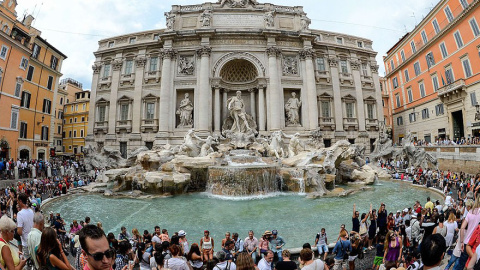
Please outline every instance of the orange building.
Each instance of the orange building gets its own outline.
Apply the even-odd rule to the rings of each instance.
[[[393,127],[392,116],[391,107],[389,106],[390,102],[389,103],[390,98],[386,84],[386,80],[383,76],[379,78],[380,83],[380,87],[382,95],[382,101],[383,113],[384,117],[383,122],[385,130],[390,138],[391,138],[393,131]]]
[[[479,66],[480,34],[480,9],[479,0],[441,0],[412,31],[403,37],[389,50],[384,58],[386,73],[386,84],[393,121],[393,140],[398,143],[410,131],[416,140],[432,142],[446,138],[456,140],[467,139],[473,136],[479,136],[480,124],[480,117],[476,119],[475,114],[478,109],[477,104],[476,93],[480,87],[479,81],[480,64]]]

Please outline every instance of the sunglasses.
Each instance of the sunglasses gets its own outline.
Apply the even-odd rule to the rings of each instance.
[[[113,249],[108,249],[107,251],[103,252],[98,252],[91,254],[87,251],[86,250],[86,254],[90,256],[96,261],[100,261],[102,260],[104,256],[108,259],[113,258],[115,255],[115,250]]]

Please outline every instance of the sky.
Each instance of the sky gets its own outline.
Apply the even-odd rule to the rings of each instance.
[[[42,32],[41,36],[67,56],[62,67],[63,78],[71,78],[83,83],[84,89],[90,89],[93,72],[91,67],[94,61],[94,53],[98,48],[98,41],[109,37],[141,31],[165,28],[165,20],[164,13],[170,10],[172,5],[181,5],[200,4],[204,0],[52,0],[18,0],[17,15],[20,20],[27,14],[32,14],[35,18],[33,26]],[[289,6],[302,5],[307,15],[312,21],[310,28],[343,33],[367,38],[373,41],[373,49],[378,52],[377,62],[380,67],[379,74],[384,76],[384,67],[382,58],[386,53],[403,35],[412,30],[437,3],[436,0],[302,0],[295,1],[278,0],[269,0],[264,3]]]

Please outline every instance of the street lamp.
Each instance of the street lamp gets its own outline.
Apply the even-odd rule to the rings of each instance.
[[[45,122],[44,121],[45,116],[43,114],[41,120],[42,121],[38,121],[37,124],[38,125],[41,123]]]

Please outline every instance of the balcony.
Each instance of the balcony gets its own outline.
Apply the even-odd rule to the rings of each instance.
[[[358,130],[358,119],[356,118],[343,118],[343,122],[344,128],[345,131],[350,130]]]
[[[352,85],[354,84],[353,77],[351,73],[340,72],[339,74],[340,82],[341,84],[350,83],[350,85]]]
[[[132,73],[128,74],[122,74],[120,77],[120,86],[122,86],[127,82],[131,85],[133,85],[135,80],[135,73]]]
[[[465,90],[465,83],[464,79],[461,79],[457,80],[452,83],[438,89],[438,92],[437,90],[438,97],[443,98],[448,97],[448,96],[457,94],[463,90],[464,92]]]
[[[103,77],[99,79],[99,86],[102,87],[104,85],[108,87],[109,88],[111,86],[112,80],[111,76],[107,76],[109,77]]]
[[[335,121],[333,117],[320,117],[320,127],[323,129],[328,128],[332,130],[332,131],[335,130]]]
[[[141,128],[141,132],[157,132],[158,130],[158,119],[143,119],[142,122]]]
[[[95,122],[94,129],[94,133],[108,133],[108,122],[106,121],[102,121],[104,122]]]
[[[377,119],[366,119],[366,130],[374,130],[378,131],[379,129],[379,124]]]
[[[361,79],[362,87],[372,87],[373,89],[374,85],[373,78],[371,76],[363,75],[362,74]]]
[[[154,82],[159,83],[160,81],[160,71],[158,70],[156,71],[145,71],[144,78],[144,82],[147,83],[151,80],[156,81]]]
[[[326,83],[330,83],[331,81],[331,75],[329,71],[324,71],[316,70],[315,73],[315,78],[317,83],[326,82]]]
[[[126,131],[124,132],[130,133],[132,130],[132,121],[130,120],[118,120],[117,122],[116,129],[116,133],[120,133],[122,131]]]

